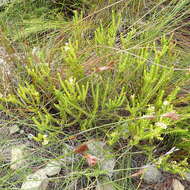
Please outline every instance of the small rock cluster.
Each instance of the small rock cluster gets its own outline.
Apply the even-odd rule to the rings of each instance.
[[[45,167],[39,169],[33,173],[28,175],[24,181],[21,186],[21,190],[47,190],[49,182],[52,176],[58,175],[60,173],[61,169],[74,162],[79,160],[74,155],[74,148],[66,144],[63,147],[63,153],[61,158],[48,161]],[[85,143],[88,148],[87,150],[89,155],[98,159],[97,165],[101,171],[104,171],[104,175],[99,177],[97,180],[96,190],[114,190],[113,181],[111,180],[113,175],[116,161],[114,157],[107,145],[101,141],[93,140]],[[28,159],[30,156],[30,152],[29,147],[27,143],[23,144],[19,143],[7,148],[0,148],[0,159],[10,162],[10,168],[13,170],[17,170],[23,167],[28,167]],[[162,182],[164,178],[162,172],[154,165],[148,164],[142,168],[142,178],[146,184],[158,184]],[[0,132],[2,129],[2,133],[0,133],[0,137],[1,139],[14,134],[20,131],[19,126],[12,126],[5,128],[0,128]],[[174,190],[184,190],[184,187],[179,180],[173,178],[171,185]],[[77,189],[77,179],[68,185],[67,190],[73,190]],[[186,180],[190,182],[190,174],[186,172],[185,176]]]
[[[51,177],[58,174],[61,170],[61,168],[65,166],[66,162],[74,161],[73,160],[73,158],[67,156],[63,158],[65,159],[54,160],[49,162],[44,168],[40,169],[34,173],[27,176],[26,180],[22,185],[21,189],[24,190],[46,190],[48,186],[49,181],[49,177]],[[103,178],[99,179],[96,188],[96,190],[112,190],[113,188],[111,178],[112,174],[113,176],[113,171],[115,164],[115,159],[111,157],[107,157],[107,155],[111,155],[105,143],[98,141],[92,141],[88,143],[87,143],[89,150],[90,153],[99,158],[99,167],[100,169],[105,171],[108,175]],[[77,180],[76,180],[71,183],[67,189],[76,189]],[[68,144],[65,153],[66,156],[68,152],[68,151]],[[70,147],[70,150],[72,150],[72,147]]]
[[[50,161],[46,166],[46,167],[39,170],[34,173],[27,176],[26,180],[22,185],[21,189],[24,190],[46,190],[48,186],[49,180],[48,176],[49,177],[59,174],[59,173],[61,170],[61,163],[60,161],[52,160],[54,161]]]
[[[106,176],[100,179],[98,179],[98,184],[97,182],[96,190],[113,190],[114,188],[112,184],[111,178],[113,174],[116,160],[115,159],[113,155],[110,151],[109,149],[104,142],[98,141],[89,141],[91,142],[87,143],[89,150],[90,153],[95,156],[99,159],[99,169],[104,171],[106,172]]]
[[[15,158],[20,157],[23,151],[20,149],[22,149],[25,147],[19,144],[22,144],[19,141],[15,140],[16,141],[12,141],[12,143],[5,143],[1,145],[0,150],[0,160],[3,161],[7,162],[11,162],[13,169],[16,165],[15,160]],[[18,126],[14,125],[13,126],[6,127],[8,126],[2,127],[0,129],[0,142],[5,142],[9,139],[11,135],[13,135],[18,132],[20,130]],[[14,147],[13,145],[14,143]]]
[[[56,160],[50,160],[46,165],[46,166],[27,176],[25,182],[22,184],[21,189],[24,190],[46,190],[48,186],[49,181],[51,177],[56,175],[60,173],[62,167],[63,168],[69,161],[70,163],[74,161],[72,155],[68,153],[71,153],[73,149],[73,148],[68,145],[65,144],[64,148],[64,158]],[[70,189],[70,190],[75,189],[71,188],[73,187],[72,184]]]
[[[28,175],[22,184],[21,187],[22,190],[47,190],[49,182],[51,177],[59,174],[62,168],[74,162],[78,160],[78,158],[72,156],[74,155],[74,148],[66,144],[64,145],[62,157],[56,160],[50,160],[44,167],[39,169],[33,173]],[[87,142],[88,148],[89,153],[98,158],[98,164],[99,169],[105,172],[104,177],[101,177],[97,182],[96,190],[110,190],[114,189],[112,183],[111,178],[113,174],[115,163],[115,159],[112,155],[110,151],[104,142],[94,140]],[[22,143],[17,143],[12,146],[9,146],[2,150],[0,150],[0,157],[3,157],[5,162],[10,162],[10,168],[13,170],[18,170],[25,167],[25,168],[30,167],[29,160],[31,152],[29,147],[30,143],[20,144]],[[5,129],[0,128],[4,133],[2,133],[4,137],[1,136],[1,138],[5,138],[5,137],[13,135],[21,130],[18,128],[20,127],[14,126],[11,128],[7,128],[9,127],[3,128]],[[77,180],[75,180],[70,184],[68,185],[67,190],[75,190],[77,187]],[[69,176],[69,173],[65,175]]]
[[[163,177],[161,171],[157,169],[154,165],[147,165],[144,167],[144,171],[143,176],[142,175],[144,181],[149,184],[156,183],[162,182],[161,181]]]
[[[144,167],[143,176],[142,175],[144,182],[146,182],[148,184],[155,184],[159,183],[164,180],[162,179],[164,178],[160,170],[155,167],[157,166],[151,165],[147,165]],[[175,179],[172,179],[170,187],[173,189],[171,190],[184,190],[185,188],[181,183],[179,180],[174,178]],[[188,180],[188,178],[190,175],[190,174],[187,173],[185,176],[186,180]]]

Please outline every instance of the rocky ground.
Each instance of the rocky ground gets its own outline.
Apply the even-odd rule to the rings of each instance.
[[[1,112],[0,115],[0,178],[4,178],[10,172],[10,183],[15,183],[15,189],[28,190],[63,190],[83,190],[87,189],[96,190],[112,190],[117,189],[113,183],[120,180],[117,175],[118,156],[116,156],[108,145],[103,140],[97,139],[89,139],[89,141],[81,143],[74,140],[61,143],[59,148],[55,150],[53,145],[46,146],[48,142],[44,146],[34,141],[32,134],[25,126],[20,127],[20,125],[9,122],[9,118]],[[129,168],[130,173],[128,177],[137,189],[144,190],[190,190],[190,173],[185,173],[183,177],[169,173],[158,167],[152,163],[147,163],[146,159],[142,153],[137,156],[132,158],[132,163]],[[4,77],[15,76],[12,73],[14,69],[9,65],[7,64],[6,59],[11,57],[6,55],[6,50],[2,47],[0,47],[0,73]],[[98,168],[96,176],[90,176],[90,173],[88,179],[82,175],[82,169],[78,174],[77,170],[73,170],[74,166],[78,163],[79,167],[82,162],[86,163],[82,167],[84,170],[89,168],[89,173],[91,169]],[[10,0],[0,0],[0,7],[7,2]],[[0,184],[0,189],[8,189]],[[167,153],[175,152],[174,148]],[[11,81],[16,82],[16,78]],[[7,172],[4,168],[8,168]],[[127,170],[128,168],[121,168]]]
[[[9,143],[2,143],[0,150],[1,161],[8,164],[12,172],[21,170],[25,167],[31,167],[29,172],[21,183],[18,189],[29,190],[42,190],[59,189],[53,184],[52,179],[56,178],[60,178],[64,180],[70,179],[72,175],[74,175],[73,171],[68,168],[72,168],[73,163],[80,162],[81,158],[86,159],[87,166],[92,168],[97,164],[99,167],[100,171],[106,171],[106,175],[98,178],[96,182],[92,182],[91,187],[89,186],[85,188],[84,184],[81,184],[81,179],[74,178],[74,180],[65,186],[65,189],[72,190],[86,189],[107,190],[115,189],[113,185],[113,180],[115,180],[115,168],[117,161],[109,148],[103,141],[95,140],[93,139],[78,146],[72,146],[68,144],[64,144],[64,149],[60,152],[63,152],[56,158],[47,158],[45,154],[43,159],[47,161],[40,165],[33,166],[30,162],[30,158],[39,147],[30,138],[19,140],[14,138],[23,135],[23,131],[16,125],[0,128],[0,136],[1,142],[11,142]],[[152,164],[146,164],[142,162],[139,170],[134,170],[133,174],[129,177],[133,179],[134,184],[139,185],[139,189],[146,190],[150,189],[155,190],[188,190],[190,186],[190,174],[185,174],[184,179],[183,179],[177,175],[173,175],[163,171]],[[17,180],[20,180],[18,176]]]

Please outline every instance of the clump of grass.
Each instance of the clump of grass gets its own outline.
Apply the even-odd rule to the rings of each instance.
[[[125,2],[114,2],[101,10],[84,18],[84,12],[74,12],[73,18],[60,22],[61,15],[54,15],[44,23],[47,17],[45,11],[40,12],[41,16],[40,25],[35,23],[39,12],[34,8],[35,18],[28,19],[31,23],[29,32],[26,24],[24,26],[22,38],[15,38],[15,33],[11,37],[10,26],[5,25],[0,39],[11,59],[5,61],[14,67],[14,76],[8,75],[1,79],[1,110],[7,114],[14,122],[31,128],[35,141],[44,144],[52,144],[58,141],[67,141],[69,137],[83,135],[82,141],[92,138],[104,138],[110,146],[114,147],[125,142],[126,147],[119,157],[125,163],[117,166],[121,168],[129,161],[124,159],[126,151],[134,147],[144,151],[149,160],[173,172],[186,171],[189,158],[189,103],[189,95],[188,90],[184,90],[189,83],[189,71],[188,64],[183,57],[185,52],[175,41],[175,32],[181,22],[188,17],[189,6],[188,1],[179,2],[175,1],[156,1],[149,3],[144,0],[142,4],[136,1]],[[171,164],[175,159],[172,154],[166,156],[156,155],[156,150],[160,148],[162,144],[164,153],[174,147],[185,152],[186,157],[179,155],[178,162],[175,166]],[[104,13],[110,15],[106,18],[102,17],[101,23],[97,25],[98,13]],[[11,16],[9,7],[2,14]],[[45,43],[37,34],[42,30],[41,37],[49,41]],[[121,3],[124,8],[117,12]],[[32,17],[29,12],[23,16]],[[23,45],[23,39],[30,43]],[[39,41],[38,48],[32,48]],[[122,173],[118,175],[126,178],[128,177]],[[26,7],[29,11],[33,4]],[[13,10],[17,9],[21,9],[14,5]],[[14,45],[8,44],[9,41],[15,43]],[[25,19],[21,18],[22,25]],[[50,6],[46,4],[47,11]],[[31,27],[34,23],[34,31]],[[24,54],[18,54],[24,50]],[[125,13],[126,23],[123,15]],[[128,186],[124,183],[123,187]]]

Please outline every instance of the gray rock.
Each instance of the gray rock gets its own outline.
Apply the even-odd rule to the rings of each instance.
[[[142,175],[144,181],[149,184],[156,183],[160,182],[162,178],[162,175],[160,171],[153,165],[148,165],[144,167],[144,172],[143,177]]]
[[[17,125],[13,125],[9,127],[5,126],[0,128],[0,138],[5,139],[9,139],[7,138],[11,136],[9,135],[15,134],[13,133],[19,132],[20,129],[19,128]]]
[[[94,140],[87,142],[87,143],[89,150],[90,153],[95,156],[99,159],[99,163],[100,169],[107,171],[107,174],[110,178],[113,175],[115,163],[115,159],[113,154],[110,151],[108,147],[107,145],[106,147],[106,143],[99,141]]]
[[[46,174],[44,173],[43,169],[41,170],[39,170],[33,174],[29,175],[26,180],[22,185],[21,190],[46,190],[48,186],[49,180]]]
[[[111,184],[104,184],[98,183],[96,187],[96,190],[114,190],[113,185]]]
[[[24,134],[25,133],[24,130],[20,130],[20,134]],[[30,137],[29,139],[31,140]]]
[[[66,144],[63,145],[63,149],[62,158],[59,160],[63,163],[61,164],[67,165],[71,164],[76,161],[75,155],[74,155],[73,151],[73,147],[70,146]]]
[[[27,162],[26,157],[28,153],[26,150],[26,145],[18,145],[13,147],[12,146],[11,155],[11,164],[10,168],[14,170],[18,169],[24,166],[25,166],[25,165]]]
[[[187,181],[190,182],[190,173],[185,173],[184,176]]]
[[[98,180],[96,188],[96,190],[114,190],[113,183],[113,182],[109,180],[109,179],[104,177],[103,179],[99,180]]]
[[[59,174],[59,173],[61,170],[61,162],[59,161],[54,160],[50,162],[49,162],[45,168],[43,168],[44,173],[48,176],[53,176],[57,174]]]
[[[16,125],[11,126],[9,127],[10,135],[14,134],[20,131],[19,127]]]
[[[90,140],[92,141],[87,142],[87,145],[89,149],[90,153],[92,153],[94,155],[99,157],[100,158],[104,158],[105,154],[105,148],[106,144],[103,142],[94,140]]]
[[[108,157],[106,158],[100,163],[101,167],[102,170],[106,170],[107,171],[107,175],[110,177],[113,175],[115,163],[115,159]]]

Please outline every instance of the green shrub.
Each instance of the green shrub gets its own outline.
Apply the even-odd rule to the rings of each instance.
[[[175,29],[182,20],[187,17],[188,7],[187,1],[179,2],[173,1],[161,9],[161,1],[153,7],[150,3],[149,15],[136,6],[137,1],[131,1],[124,6],[129,13],[127,22],[123,23],[123,12],[111,6],[106,7],[102,12],[109,12],[110,16],[101,20],[100,24],[96,20],[99,16],[84,17],[85,13],[75,11],[72,19],[63,20],[61,24],[59,16],[45,22],[47,17],[45,9],[35,10],[35,17],[41,15],[40,25],[35,24],[32,31],[30,26],[37,21],[30,18],[29,31],[25,24],[22,38],[10,38],[10,33],[3,29],[1,41],[8,46],[7,51],[14,59],[10,61],[11,66],[16,59],[18,64],[14,67],[16,75],[16,84],[13,85],[14,76],[5,82],[5,78],[1,78],[1,88],[0,107],[14,122],[21,123],[35,130],[33,139],[45,145],[66,140],[73,135],[83,134],[86,138],[103,138],[113,147],[123,141],[127,144],[126,150],[136,147],[146,152],[148,158],[153,162],[175,172],[182,168],[187,171],[186,162],[189,157],[189,119],[190,111],[188,102],[190,98],[189,93],[183,94],[183,88],[189,86],[189,71],[187,67],[187,63],[183,58],[184,52],[175,42]],[[174,147],[187,153],[188,158],[180,157],[180,161],[171,167],[172,153],[159,159],[153,152],[162,144],[166,152]],[[13,48],[3,35],[8,36],[11,42],[20,42],[27,39],[29,44]],[[40,31],[45,32],[44,36],[45,42],[38,36],[32,36]],[[71,3],[71,7],[78,8],[78,4],[70,1],[64,1],[63,4]],[[24,55],[19,55],[15,49],[25,50]],[[126,29],[120,30],[122,25],[128,25]],[[30,11],[24,16],[30,15]],[[184,15],[180,14],[183,9]],[[178,61],[182,65],[177,65]],[[178,97],[182,94],[183,98]],[[27,7],[31,9],[32,5]]]

